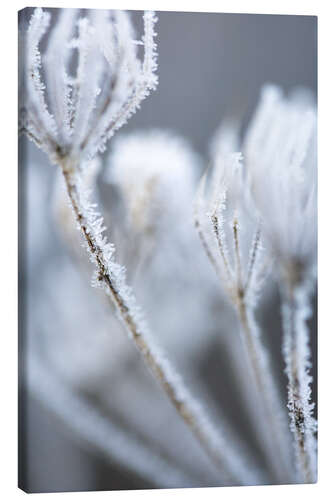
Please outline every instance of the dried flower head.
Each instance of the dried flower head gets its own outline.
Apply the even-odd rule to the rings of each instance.
[[[65,157],[73,167],[79,164],[85,159],[91,158],[98,152],[104,150],[107,141],[128,119],[138,108],[142,100],[157,86],[158,80],[155,72],[157,67],[154,26],[156,18],[153,12],[144,12],[144,34],[141,41],[135,41],[132,25],[128,14],[121,11],[89,10],[86,17],[77,17],[80,11],[76,9],[62,9],[54,25],[50,27],[50,14],[37,7],[32,15],[28,29],[21,34],[22,54],[20,77],[24,91],[20,101],[20,131],[25,133],[42,149],[47,153],[53,162],[62,164]],[[48,36],[46,51],[41,52],[40,42],[47,32]],[[143,46],[144,52],[142,61],[137,54],[139,44]]]

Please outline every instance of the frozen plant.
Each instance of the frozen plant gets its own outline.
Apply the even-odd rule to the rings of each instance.
[[[40,41],[49,28],[50,14],[37,7],[31,18],[28,30],[21,35],[23,57],[20,77],[23,82],[24,93],[20,105],[20,130],[38,145],[62,171],[70,204],[89,256],[96,269],[93,281],[94,285],[101,287],[111,299],[119,318],[150,369],[163,388],[178,412],[221,472],[227,482],[234,484],[249,484],[252,480],[250,469],[241,451],[229,444],[227,436],[221,436],[207,418],[203,409],[191,396],[172,366],[155,346],[145,320],[132,291],[126,282],[125,269],[116,262],[114,246],[108,242],[104,234],[104,221],[89,198],[89,194],[84,188],[81,173],[99,151],[103,151],[107,141],[139,107],[140,103],[157,85],[156,66],[156,51],[154,27],[157,17],[151,12],[144,12],[144,34],[140,42],[134,40],[129,16],[125,12],[90,11],[87,17],[77,18],[78,10],[64,9],[49,34],[48,45],[44,54],[40,52]],[[143,44],[144,54],[142,62],[136,55],[137,44]],[[73,72],[73,50],[77,58],[77,65]],[[42,78],[42,69],[45,74],[45,84]]]
[[[316,157],[316,114],[314,105],[304,92],[298,92],[286,98],[278,87],[266,86],[263,90],[258,108],[246,135],[244,147],[252,194],[257,208],[262,215],[263,228],[275,260],[275,268],[281,291],[284,338],[283,350],[288,380],[288,405],[290,420],[290,427],[294,437],[296,460],[303,482],[316,482],[316,422],[313,416],[314,404],[311,400],[311,358],[307,320],[312,315],[311,298],[315,287],[316,271],[316,249],[317,239],[316,228],[317,206]]]
[[[230,153],[237,144],[238,139],[234,126],[221,126],[213,141],[212,167],[207,170],[200,181],[195,208],[195,224],[204,249],[216,272],[227,296],[237,312],[241,327],[240,332],[252,372],[253,381],[257,403],[263,410],[256,418],[256,423],[264,440],[264,449],[277,481],[283,482],[292,478],[290,467],[289,441],[286,437],[288,428],[285,422],[282,407],[273,376],[269,358],[261,339],[261,332],[255,318],[254,311],[264,278],[267,272],[267,256],[264,252],[261,217],[249,214],[254,210],[248,190],[241,153]]]
[[[311,357],[307,321],[312,314],[311,299],[315,287],[316,273],[316,249],[317,239],[316,228],[317,206],[316,153],[316,111],[310,95],[305,91],[298,90],[286,98],[279,88],[269,85],[263,88],[259,104],[242,143],[236,124],[223,124],[213,142],[213,165],[209,187],[206,191],[208,172],[204,175],[199,187],[196,208],[195,223],[204,248],[223,284],[226,292],[238,312],[248,352],[267,414],[274,417],[278,409],[272,377],[267,358],[261,345],[259,331],[253,313],[257,295],[269,261],[273,259],[273,269],[279,283],[282,299],[283,339],[283,352],[288,380],[288,405],[291,432],[293,436],[298,479],[304,482],[316,482],[316,434],[317,424],[313,415],[314,407],[311,395]],[[288,439],[279,416],[280,423],[279,444],[287,443]],[[230,153],[237,148],[243,151],[244,157],[239,153]]]
[[[31,18],[28,29],[20,35],[22,49],[21,53],[20,76],[24,93],[20,103],[20,129],[44,151],[48,154],[51,160],[67,171],[74,171],[83,167],[84,161],[93,157],[100,151],[104,151],[107,140],[118,130],[139,107],[141,103],[158,84],[154,26],[157,18],[152,12],[144,12],[144,34],[141,41],[136,41],[128,14],[120,11],[91,10],[87,17],[78,18],[79,11],[74,9],[61,9],[58,20],[49,32],[48,43],[44,54],[40,53],[40,42],[49,29],[50,21],[50,14],[37,7]],[[137,55],[138,45],[143,45],[144,54],[142,62]],[[45,83],[41,78],[45,72]],[[72,58],[77,59],[76,65]]]

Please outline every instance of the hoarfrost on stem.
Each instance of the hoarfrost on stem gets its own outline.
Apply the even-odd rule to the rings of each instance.
[[[88,11],[87,16],[78,18],[79,9],[62,9],[54,26],[50,30],[46,51],[41,54],[40,43],[50,24],[50,14],[37,7],[32,15],[28,29],[20,34],[24,54],[21,59],[20,78],[25,92],[20,101],[20,130],[25,133],[41,148],[48,154],[54,163],[62,163],[64,158],[70,158],[73,165],[80,164],[83,159],[91,158],[99,152],[105,150],[106,143],[139,107],[141,102],[158,85],[158,79],[156,74],[157,60],[154,25],[157,19],[153,12],[144,12],[144,33],[141,41],[136,41],[128,13],[120,11],[110,11],[96,10]],[[139,43],[143,46],[144,53],[142,61],[137,54]],[[45,84],[41,77],[45,72]]]

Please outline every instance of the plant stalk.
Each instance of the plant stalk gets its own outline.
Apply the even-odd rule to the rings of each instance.
[[[312,415],[314,405],[311,401],[311,391],[310,384],[312,380],[309,374],[310,365],[309,334],[306,322],[311,310],[307,290],[297,290],[292,285],[287,289],[284,285],[281,289],[283,303],[282,310],[284,339],[283,344],[283,351],[286,367],[286,372],[288,379],[288,405],[290,421],[290,426],[294,439],[294,445],[296,464],[303,481],[307,483],[312,483],[316,481],[316,422]]]
[[[229,444],[217,433],[204,414],[202,409],[185,388],[182,381],[176,374],[175,370],[169,366],[164,357],[160,355],[152,344],[151,340],[147,341],[146,336],[141,333],[140,328],[133,312],[117,289],[110,274],[104,264],[103,249],[97,245],[92,236],[93,228],[89,227],[89,220],[85,217],[83,208],[80,204],[81,195],[76,182],[75,173],[64,162],[61,166],[69,199],[81,233],[89,248],[89,253],[93,258],[99,274],[99,280],[103,281],[120,317],[135,345],[139,351],[148,367],[160,384],[178,413],[197,439],[206,453],[230,484],[246,484],[250,473],[247,464],[243,463],[243,457],[239,457]]]
[[[243,340],[253,374],[258,395],[263,405],[264,419],[264,423],[268,440],[271,442],[273,452],[271,456],[272,465],[277,472],[277,479],[284,482],[288,479],[292,480],[292,472],[289,466],[289,455],[288,451],[284,445],[287,436],[288,428],[283,429],[282,415],[278,406],[278,399],[273,378],[267,366],[268,361],[266,353],[258,337],[259,329],[254,318],[253,312],[245,302],[244,297],[240,296],[237,305]]]

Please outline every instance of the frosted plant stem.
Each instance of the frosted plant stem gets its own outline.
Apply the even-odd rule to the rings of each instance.
[[[106,293],[110,296],[120,318],[134,343],[144,359],[146,364],[158,381],[183,420],[198,440],[202,447],[220,471],[227,482],[233,484],[247,484],[251,479],[250,466],[244,461],[239,449],[234,450],[233,445],[217,432],[206,416],[200,405],[193,399],[174,369],[154,345],[147,331],[146,326],[135,307],[134,297],[129,295],[128,285],[122,285],[126,291],[122,291],[117,282],[116,272],[110,271],[104,251],[101,241],[106,245],[105,239],[101,240],[96,234],[96,230],[87,214],[87,208],[83,205],[84,193],[80,192],[79,185],[77,181],[77,174],[70,164],[65,161],[61,166],[70,202],[81,233],[86,243],[89,254],[97,269],[99,282],[103,282]],[[119,265],[113,261],[111,265],[115,267]]]
[[[210,250],[209,246],[205,237],[204,232],[201,225],[198,217],[196,213],[195,216],[194,222],[195,226],[196,230],[197,229],[200,240],[204,250],[216,273],[220,278],[220,279],[224,280],[224,278],[220,268],[215,258]]]
[[[282,420],[281,409],[279,403],[274,381],[270,372],[267,355],[261,343],[259,336],[259,329],[254,317],[253,311],[246,303],[240,294],[238,302],[238,312],[241,325],[241,331],[243,340],[253,373],[256,386],[257,392],[263,405],[264,416],[263,420],[265,423],[267,431],[267,436],[271,443],[271,459],[274,470],[277,471],[277,479],[283,482],[293,477],[293,473],[288,466],[289,464],[289,454],[284,443],[288,442],[287,433],[289,428],[284,429]]]
[[[222,283],[227,289],[237,311],[241,327],[241,331],[243,340],[255,381],[255,391],[259,396],[263,404],[265,416],[263,420],[267,430],[266,434],[271,443],[270,458],[278,481],[283,482],[288,480],[293,481],[293,471],[289,468],[290,458],[287,435],[288,427],[283,425],[283,417],[275,384],[270,372],[269,360],[260,340],[260,331],[253,314],[253,309],[249,307],[245,299],[246,289],[248,288],[255,263],[260,237],[260,229],[256,234],[256,240],[251,258],[250,269],[245,287],[243,283],[240,254],[238,228],[238,222],[236,216],[233,221],[233,233],[237,283],[234,289],[230,284],[230,273],[227,268],[225,258],[223,259],[227,276],[224,276],[216,260],[211,251],[203,230],[196,206],[194,221],[203,247],[217,274],[221,279]],[[213,230],[221,251],[225,254],[223,243],[218,222],[212,219]]]
[[[266,429],[268,430],[267,436],[272,445],[271,449],[272,465],[277,474],[277,479],[284,482],[290,474],[286,461],[287,456],[285,448],[282,444],[286,442],[286,435],[283,429],[281,419],[281,413],[277,404],[278,398],[275,387],[274,381],[270,373],[267,355],[260,341],[260,330],[255,320],[252,308],[246,302],[245,297],[246,283],[244,287],[241,265],[241,260],[239,242],[239,229],[237,215],[235,214],[233,222],[233,233],[236,271],[237,287],[236,305],[242,329],[243,338],[252,369],[258,394],[263,404],[263,408],[265,415]],[[250,277],[255,262],[259,240],[259,238],[254,247],[254,251],[251,257],[249,272]],[[256,237],[260,238],[260,234]]]
[[[282,311],[284,337],[283,346],[283,352],[288,380],[287,390],[288,394],[288,405],[290,421],[290,427],[293,434],[296,464],[303,481],[309,483],[316,482],[316,422],[313,416],[314,403],[311,402],[311,385],[312,379],[309,373],[311,365],[311,355],[309,347],[309,333],[306,321],[311,313],[311,309],[308,290],[292,287],[281,287],[283,300]]]

